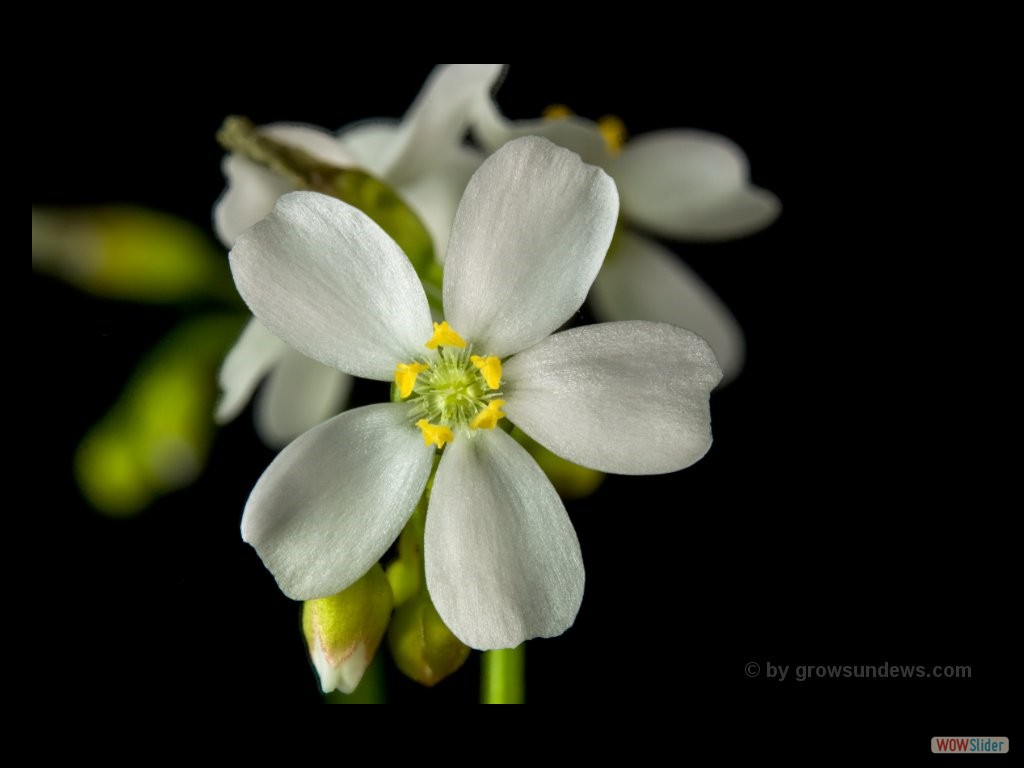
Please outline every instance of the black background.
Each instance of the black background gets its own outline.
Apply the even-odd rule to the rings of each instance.
[[[720,293],[747,332],[748,360],[740,379],[712,397],[715,443],[705,460],[680,474],[651,478],[609,477],[598,496],[569,505],[587,565],[587,590],[577,622],[563,637],[528,645],[528,700],[564,706],[651,707],[670,717],[673,739],[718,739],[757,751],[765,734],[855,753],[875,739],[907,755],[924,754],[932,735],[1009,734],[1005,697],[1012,676],[1009,629],[1012,496],[1004,496],[1011,462],[998,437],[1010,415],[999,373],[1008,355],[997,329],[1011,327],[1005,274],[973,206],[978,198],[954,176],[973,155],[948,138],[968,104],[950,100],[928,121],[895,88],[883,91],[837,74],[826,88],[802,74],[755,67],[736,77],[617,62],[513,65],[498,94],[505,114],[524,119],[557,102],[591,118],[615,112],[633,135],[664,127],[694,127],[725,134],[747,150],[754,182],[781,197],[784,214],[770,229],[735,243],[672,246]],[[38,275],[32,283],[30,508],[14,510],[42,526],[48,585],[40,596],[56,647],[31,673],[39,688],[85,685],[94,697],[128,704],[155,700],[190,706],[316,704],[320,697],[297,626],[297,606],[283,597],[237,530],[246,494],[273,455],[256,441],[249,412],[219,433],[207,471],[196,486],[162,500],[133,521],[108,520],[88,510],[70,475],[70,456],[80,435],[105,412],[138,359],[180,316],[174,309],[99,301]],[[73,68],[44,84],[51,96],[32,112],[32,204],[137,203],[179,214],[209,229],[210,209],[223,186],[214,132],[228,113],[338,127],[367,116],[400,116],[418,91],[430,65],[279,74],[274,66],[198,77],[152,72],[139,87],[124,62]],[[766,680],[765,663],[971,665],[970,680]],[[389,675],[395,701],[473,703],[479,662],[475,655],[461,672],[431,692]],[[53,673],[73,658],[74,683]],[[761,664],[761,676],[746,676],[748,662]]]

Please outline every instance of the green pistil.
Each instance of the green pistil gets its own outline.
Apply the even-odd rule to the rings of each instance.
[[[419,375],[409,401],[414,406],[413,419],[426,418],[430,423],[450,427],[461,426],[468,427],[472,419],[493,399],[500,396],[499,391],[489,391],[481,371],[471,363],[471,348],[462,349],[442,347],[437,358],[430,363],[430,368]]]

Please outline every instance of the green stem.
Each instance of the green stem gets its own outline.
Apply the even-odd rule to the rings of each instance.
[[[516,648],[486,651],[482,655],[481,686],[481,704],[523,704],[525,699],[525,642]]]

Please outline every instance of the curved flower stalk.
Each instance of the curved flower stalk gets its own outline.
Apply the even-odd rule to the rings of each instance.
[[[715,351],[727,381],[737,376],[744,362],[744,337],[738,322],[717,295],[675,255],[643,232],[676,240],[705,241],[724,240],[749,235],[773,223],[782,208],[776,195],[749,182],[749,163],[741,148],[722,136],[695,130],[671,129],[644,134],[626,142],[624,126],[614,117],[595,122],[575,115],[564,108],[556,108],[546,118],[517,121],[506,120],[490,97],[477,101],[471,131],[485,149],[493,150],[516,136],[539,135],[579,153],[586,162],[601,166],[615,179],[621,198],[620,231],[590,293],[591,305],[598,317],[611,320],[645,319],[687,327],[705,338]]]
[[[401,123],[365,122],[348,127],[335,135],[315,127],[277,123],[259,129],[261,134],[283,145],[294,148],[336,168],[359,168],[392,186],[424,224],[431,237],[435,256],[442,261],[456,207],[466,183],[484,156],[464,143],[470,107],[490,89],[501,70],[499,65],[449,65],[436,68]],[[224,394],[216,412],[219,423],[230,421],[244,408],[261,380],[268,378],[256,405],[256,425],[261,436],[269,445],[280,446],[340,410],[351,388],[351,377],[297,354],[253,319],[226,360],[219,379]],[[229,185],[214,209],[214,224],[221,241],[230,248],[241,233],[268,214],[279,196],[297,188],[289,179],[239,153],[229,153],[222,166]]]
[[[238,290],[261,323],[299,352],[351,375],[392,382],[392,401],[346,411],[303,434],[282,451],[259,480],[246,504],[241,531],[290,598],[305,600],[336,594],[355,582],[377,563],[407,523],[425,490],[437,452],[441,451],[429,499],[424,536],[424,563],[428,592],[443,621],[462,642],[479,649],[509,648],[529,638],[556,636],[572,625],[582,599],[584,573],[579,544],[559,496],[533,458],[503,429],[511,421],[548,449],[573,462],[610,473],[651,474],[677,471],[699,460],[711,445],[709,396],[722,374],[708,343],[688,330],[642,321],[600,324],[552,334],[579,309],[602,263],[618,217],[618,195],[609,176],[542,138],[530,137],[509,143],[485,161],[470,181],[455,216],[443,279],[444,321],[434,322],[422,286],[409,260],[394,242],[362,212],[331,197],[301,191],[280,197],[270,215],[239,238],[229,257]]]

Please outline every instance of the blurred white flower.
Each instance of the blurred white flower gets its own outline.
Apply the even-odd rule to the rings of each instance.
[[[478,649],[514,647],[530,637],[559,635],[573,623],[582,598],[584,573],[578,540],[557,492],[527,451],[498,426],[505,416],[540,443],[573,462],[607,472],[652,474],[676,471],[700,459],[711,445],[709,394],[722,375],[709,345],[693,333],[664,324],[637,321],[588,326],[550,335],[577,311],[601,265],[618,217],[618,195],[610,178],[572,153],[533,136],[507,144],[484,163],[470,181],[455,216],[444,276],[445,322],[434,322],[420,280],[398,245],[360,211],[324,194],[298,192],[282,196],[271,214],[239,238],[229,258],[239,292],[261,322],[298,351],[349,374],[393,383],[393,401],[347,411],[303,434],[280,453],[255,486],[243,515],[242,532],[290,598],[309,599],[335,594],[359,579],[389,548],[418,504],[441,448],[426,515],[424,553],[427,588],[440,616],[460,640]]]
[[[433,239],[436,258],[443,260],[454,212],[467,182],[485,156],[464,144],[469,108],[488,92],[501,70],[499,65],[449,65],[436,68],[401,123],[377,121],[354,124],[335,135],[316,127],[276,123],[259,129],[265,135],[337,167],[362,169],[390,184],[421,219]],[[231,420],[243,409],[261,380],[268,377],[256,407],[256,425],[261,436],[269,445],[280,446],[340,410],[350,390],[351,378],[302,356],[268,332],[254,318],[228,356],[219,376],[223,394],[216,415],[220,424]],[[279,196],[294,189],[288,180],[239,154],[227,154],[222,166],[229,185],[213,210],[215,228],[222,242],[230,248],[239,235],[270,212]]]
[[[621,199],[621,230],[591,293],[591,306],[600,318],[612,320],[641,319],[668,323],[693,330],[710,342],[729,381],[743,368],[744,340],[740,325],[716,294],[672,253],[642,232],[678,240],[723,240],[751,234],[773,223],[782,208],[776,195],[750,183],[748,160],[740,147],[722,136],[695,130],[670,129],[641,135],[624,142],[625,128],[613,117],[594,122],[557,107],[545,118],[511,122],[501,114],[492,98],[484,95],[476,104],[471,129],[476,140],[490,152],[516,136],[539,135],[579,153],[584,161],[604,168],[615,179]]]

